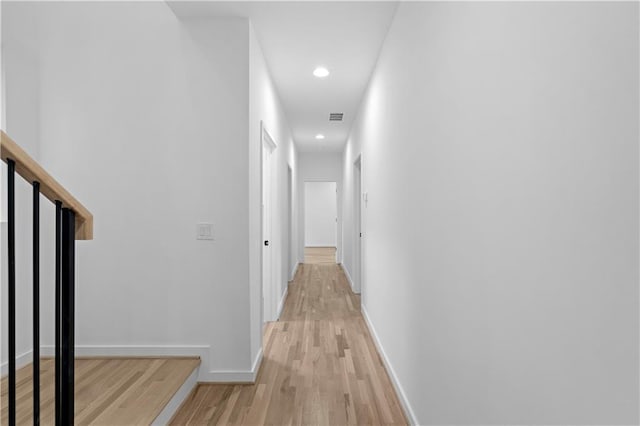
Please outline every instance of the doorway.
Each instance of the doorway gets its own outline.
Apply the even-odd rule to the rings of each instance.
[[[304,231],[305,251],[316,251],[319,249],[324,249],[332,253],[334,264],[336,261],[336,257],[338,234],[337,187],[337,182],[333,181],[306,181],[304,191],[304,209],[305,227]]]
[[[261,123],[262,176],[262,201],[261,205],[262,217],[262,290],[263,323],[276,320],[277,307],[276,286],[273,250],[274,242],[273,228],[275,183],[276,174],[274,165],[276,144]]]
[[[354,163],[354,174],[353,178],[354,184],[353,201],[354,211],[353,209],[354,229],[354,256],[353,275],[352,279],[353,283],[353,291],[356,293],[361,293],[362,281],[362,239],[363,235],[362,228],[362,199],[363,201],[361,182],[361,157],[360,155]]]
[[[295,275],[297,263],[295,257],[294,223],[293,222],[294,215],[293,206],[293,190],[294,186],[293,181],[293,174],[291,166],[288,166],[287,182],[288,188],[287,193],[288,201],[287,205],[288,243],[288,260],[285,264],[289,267],[285,274],[288,278],[288,281],[292,281]]]

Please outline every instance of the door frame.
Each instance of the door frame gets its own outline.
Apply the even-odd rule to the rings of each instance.
[[[263,324],[269,321],[275,321],[277,313],[277,301],[275,296],[276,290],[276,280],[274,256],[272,251],[274,238],[273,231],[275,199],[275,192],[277,180],[277,174],[274,165],[274,154],[278,146],[266,129],[262,120],[260,123],[260,181],[261,201],[260,206],[261,210],[260,231],[261,260],[260,264],[261,282],[261,308]],[[266,255],[264,246],[265,236],[265,185],[270,184],[268,209],[269,211],[268,221],[270,222],[269,248],[270,256],[265,260]],[[269,149],[269,182],[265,182],[265,144]],[[269,288],[265,290],[266,279],[265,274],[265,261],[270,262],[270,270]]]
[[[287,223],[288,237],[288,245],[286,267],[287,269],[286,274],[288,281],[293,281],[297,269],[295,235],[295,223],[294,219],[295,215],[294,202],[295,183],[293,173],[293,169],[291,165],[287,163],[287,215],[288,219]]]
[[[353,235],[354,247],[354,263],[353,292],[362,294],[363,286],[363,244],[362,244],[364,236],[363,227],[363,202],[362,179],[362,154],[359,154],[353,164],[353,192],[352,196],[353,202],[353,215],[354,231]]]

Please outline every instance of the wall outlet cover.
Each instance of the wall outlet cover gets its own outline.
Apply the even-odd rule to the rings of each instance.
[[[198,223],[197,226],[197,239],[200,240],[214,240],[213,228],[213,224],[211,223]]]

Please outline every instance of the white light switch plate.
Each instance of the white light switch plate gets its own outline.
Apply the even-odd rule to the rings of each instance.
[[[211,223],[198,223],[197,226],[197,239],[200,240],[214,240],[213,228],[213,224]]]

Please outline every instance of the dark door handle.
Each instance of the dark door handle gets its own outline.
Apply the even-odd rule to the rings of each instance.
[[[267,240],[265,240],[264,243],[265,246],[269,246],[269,241]]]

